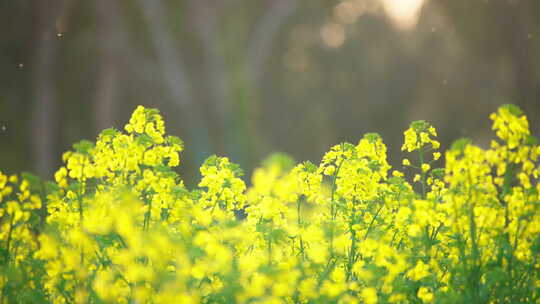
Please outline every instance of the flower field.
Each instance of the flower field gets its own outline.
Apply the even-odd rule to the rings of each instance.
[[[440,151],[436,128],[424,121],[414,121],[404,133],[403,149],[411,156],[398,168],[391,168],[383,139],[374,133],[364,135],[357,144],[343,143],[332,147],[318,164],[307,162],[296,164],[287,156],[276,154],[268,158],[251,176],[251,186],[247,187],[240,168],[225,157],[211,156],[200,167],[201,180],[195,189],[188,189],[174,169],[181,163],[182,140],[165,134],[165,124],[157,110],[138,107],[123,130],[107,129],[100,134],[95,142],[81,141],[62,156],[64,166],[56,171],[54,182],[43,182],[31,174],[0,174],[0,303],[425,303],[540,303],[540,147],[529,131],[527,118],[516,106],[506,105],[490,116],[495,134],[489,149],[480,148],[466,139],[457,140],[448,151]]]

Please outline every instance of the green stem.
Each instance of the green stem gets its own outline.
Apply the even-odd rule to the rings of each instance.
[[[334,226],[333,226],[337,212],[335,205],[335,201],[334,197],[336,190],[337,185],[336,184],[337,177],[340,169],[345,160],[342,160],[334,173],[332,181],[330,209],[332,223],[331,221],[330,240],[330,258],[333,258],[334,254],[333,242],[334,236]]]
[[[349,253],[348,262],[347,277],[347,281],[351,278],[352,274],[352,269],[356,253],[356,231],[352,228],[355,222],[354,214],[354,210],[351,214],[351,220],[350,218],[349,228],[351,235],[351,245]]]
[[[421,175],[421,179],[422,195],[422,199],[425,199],[426,197],[426,183],[425,179],[426,175],[424,171],[423,173],[422,165],[424,164],[424,153],[423,149],[419,149],[419,156]]]
[[[338,174],[345,160],[342,160],[334,173],[332,181],[331,194],[331,212],[332,220],[335,220],[335,215],[336,217],[335,210],[335,201],[334,197],[336,190],[337,186],[336,182]]]
[[[10,221],[10,226],[8,234],[7,242],[6,246],[8,265],[10,262],[11,257],[10,254],[10,249],[12,237],[13,226],[14,220],[13,216],[11,216]],[[1,301],[0,303],[2,303]]]
[[[10,246],[12,237],[13,223],[13,216],[11,216],[10,221],[10,225],[6,247],[7,255],[7,263],[9,266],[11,258],[10,255]],[[4,297],[6,289],[7,284],[5,284],[2,289],[1,291],[0,298],[0,304],[3,304],[4,302]]]
[[[370,233],[375,220],[376,220],[380,212],[384,207],[385,206],[384,203],[382,203],[380,208],[377,211],[375,215],[370,222],[370,223],[367,230],[366,229],[366,234],[364,236],[364,240],[366,240],[369,234]]]
[[[300,196],[297,200],[297,218],[298,232],[300,249],[300,253],[302,257],[302,259],[305,259],[304,252],[304,246],[303,242],[302,237],[300,234],[301,224],[301,201]]]
[[[272,258],[272,242],[271,235],[269,235],[268,238],[268,266],[271,266]]]

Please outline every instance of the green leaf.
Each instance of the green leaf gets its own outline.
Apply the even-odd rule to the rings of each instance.
[[[152,137],[145,133],[141,133],[143,134],[138,134],[136,138],[136,142],[141,145],[145,146],[149,146],[155,143],[154,142],[152,138]]]
[[[45,189],[46,193],[49,193],[54,192],[60,190],[60,187],[56,183],[51,181],[47,181],[45,184]]]
[[[467,138],[462,138],[453,142],[452,147],[451,145],[451,150],[463,152],[467,145],[471,144],[471,140]]]
[[[382,137],[377,133],[366,133],[363,137],[363,138],[368,140],[371,143],[375,143]]]
[[[530,146],[537,146],[538,144],[538,138],[534,136],[530,135],[528,135],[524,141],[524,144]]]
[[[272,241],[273,242],[278,242],[285,239],[287,237],[287,233],[282,229],[274,229],[276,230],[272,230],[270,234],[270,238]]]
[[[517,106],[513,104],[505,104],[500,107],[502,110],[502,108],[506,109],[512,114],[516,116],[520,116],[523,115],[523,111]]]
[[[309,161],[306,161],[302,163],[302,165],[304,169],[304,171],[311,173],[315,173],[317,170],[317,166],[313,164],[313,163]]]
[[[244,173],[240,166],[238,164],[230,162],[227,167],[233,172],[235,176],[240,177],[244,175]]]
[[[94,147],[94,143],[90,141],[86,140],[81,140],[73,145],[73,147],[75,151],[83,154],[89,154],[89,153]]]
[[[212,155],[206,159],[203,164],[203,166],[216,166],[218,162],[218,156],[216,155]]]
[[[104,129],[100,134],[100,136],[116,136],[119,132],[119,131],[113,128],[107,128],[109,129]]]
[[[417,133],[420,133],[426,131],[430,126],[430,124],[424,120],[419,120],[411,122],[410,127],[411,128]]]
[[[442,179],[444,178],[444,174],[445,172],[444,168],[436,168],[432,170],[431,169],[430,173],[432,176],[438,179]]]
[[[157,115],[160,113],[158,109],[154,108],[150,108],[146,109],[146,114],[150,116]]]
[[[377,161],[373,160],[368,163],[368,168],[374,172],[378,171],[381,167],[380,163]]]
[[[29,183],[30,189],[33,192],[37,192],[41,191],[42,188],[41,179],[37,176],[28,172],[22,172],[21,175],[21,177]]]
[[[172,145],[174,144],[179,145],[183,147],[183,142],[179,137],[173,136],[167,136],[166,140],[167,140],[168,143]]]

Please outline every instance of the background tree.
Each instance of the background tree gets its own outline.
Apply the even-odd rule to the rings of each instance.
[[[502,103],[515,103],[525,110],[536,133],[540,130],[540,63],[535,57],[540,47],[540,6],[535,0],[510,1],[504,0],[477,1],[301,0],[271,0],[257,1],[235,0],[172,0],[119,2],[109,1],[0,1],[0,124],[0,167],[8,171],[33,170],[48,178],[59,163],[61,153],[80,138],[94,138],[99,130],[112,126],[120,128],[137,104],[160,108],[171,128],[168,132],[184,139],[187,147],[181,169],[189,182],[196,180],[196,168],[211,153],[225,154],[249,170],[271,151],[284,151],[299,159],[318,160],[328,147],[340,141],[357,141],[365,132],[380,132],[392,151],[399,151],[403,131],[411,120],[427,119],[439,127],[443,146],[460,136],[468,136],[485,145],[490,122],[484,118]]]

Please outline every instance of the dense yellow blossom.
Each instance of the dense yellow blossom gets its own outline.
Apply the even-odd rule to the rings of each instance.
[[[378,134],[366,134],[357,144],[341,143],[331,148],[317,165],[308,161],[298,164],[282,154],[273,155],[254,171],[248,188],[238,166],[225,157],[211,156],[200,166],[201,179],[196,188],[188,189],[174,169],[180,164],[181,140],[165,134],[165,125],[157,110],[138,107],[123,130],[105,129],[94,142],[81,141],[61,157],[65,164],[54,173],[54,182],[45,183],[30,175],[0,175],[0,303],[413,303],[540,303],[540,203],[539,164],[540,148],[529,132],[527,119],[517,107],[506,105],[490,116],[497,137],[488,148],[482,148],[465,139],[459,140],[444,154],[440,152],[436,129],[425,121],[413,122],[404,134],[402,150],[413,153],[402,161],[403,171],[393,170],[387,160],[387,148]]]
[[[13,303],[22,301],[31,294],[33,289],[41,287],[41,281],[42,269],[36,269],[32,257],[33,253],[39,248],[38,231],[41,221],[39,211],[42,206],[42,200],[37,191],[38,183],[33,176],[28,175],[21,178],[17,175],[6,175],[0,171],[0,303]]]

